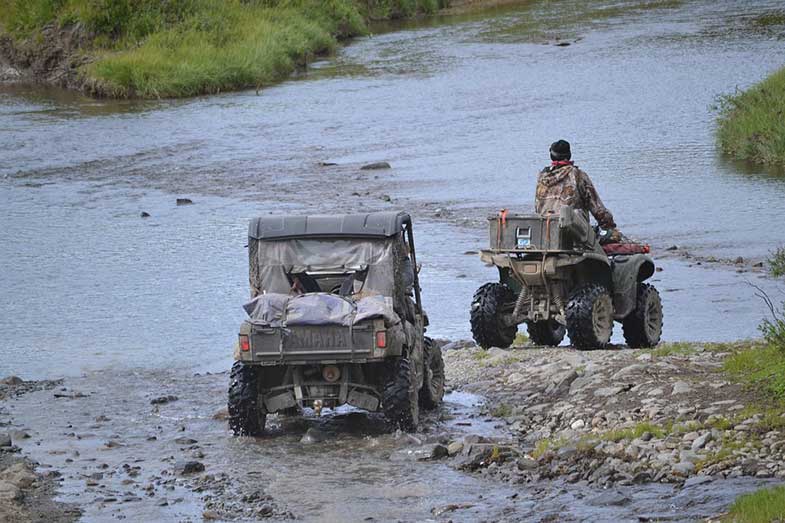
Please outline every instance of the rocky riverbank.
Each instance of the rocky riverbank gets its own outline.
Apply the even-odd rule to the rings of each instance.
[[[77,520],[81,512],[78,508],[54,501],[54,497],[59,483],[62,479],[59,472],[52,470],[36,472],[37,463],[21,455],[20,448],[17,443],[30,437],[27,432],[20,430],[3,431],[9,425],[8,414],[0,403],[0,523],[43,521],[54,523],[67,523]],[[34,391],[50,389],[60,383],[55,381],[23,381],[15,376],[0,380],[0,401]]]
[[[519,347],[506,350],[495,348],[485,351],[469,343],[451,343],[444,350],[449,385],[488,397],[487,415],[502,419],[514,436],[513,443],[486,441],[473,448],[471,442],[452,442],[452,453],[457,454],[456,466],[520,484],[554,478],[600,486],[629,485],[652,482],[693,484],[717,478],[753,477],[785,479],[785,418],[781,413],[762,410],[755,395],[722,374],[723,360],[735,351],[746,350],[750,344],[665,344],[654,350],[617,349],[582,353],[571,349]]]

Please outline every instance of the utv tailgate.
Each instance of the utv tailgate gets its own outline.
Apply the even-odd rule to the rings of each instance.
[[[370,358],[384,357],[384,347],[376,348],[376,333],[385,330],[383,321],[373,320],[352,326],[336,325],[277,327],[264,327],[254,326],[251,331],[250,346],[254,361],[271,362],[323,361],[327,359],[339,361],[364,361]]]

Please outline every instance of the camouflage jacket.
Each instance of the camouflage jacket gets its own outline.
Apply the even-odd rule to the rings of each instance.
[[[608,230],[616,228],[613,216],[609,210],[605,207],[588,175],[576,166],[572,165],[563,165],[561,166],[548,166],[541,171],[538,176],[535,203],[535,211],[539,214],[559,213],[561,207],[567,205],[589,212],[594,216],[601,228]]]

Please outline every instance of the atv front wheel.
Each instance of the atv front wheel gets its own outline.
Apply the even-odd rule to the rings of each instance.
[[[515,301],[515,297],[512,291],[504,284],[494,282],[483,285],[475,293],[471,304],[470,321],[473,338],[478,345],[486,349],[492,347],[507,348],[512,344],[517,332],[517,326],[504,326],[500,320],[502,307]]]
[[[228,402],[229,426],[235,436],[256,436],[263,432],[266,420],[266,410],[263,404],[259,404],[259,373],[257,368],[237,360],[232,367],[230,377],[230,385],[228,395]]]
[[[655,346],[659,343],[662,331],[663,319],[662,303],[658,292],[654,286],[639,282],[635,309],[623,320],[623,334],[628,346],[632,348],[646,348]]]
[[[407,357],[403,356],[394,363],[382,394],[382,406],[386,418],[397,427],[404,431],[415,431],[419,421],[419,413],[417,383],[414,364]]]
[[[419,394],[420,405],[425,409],[430,410],[437,408],[444,396],[445,371],[441,348],[435,345],[432,339],[425,337],[424,350],[424,364],[425,376],[424,382]]]
[[[613,304],[609,291],[603,285],[592,283],[580,287],[571,295],[566,310],[567,329],[569,337],[573,346],[580,350],[601,349],[606,347],[610,341],[613,327]]]
[[[533,322],[526,323],[529,337],[535,345],[548,346],[558,346],[562,341],[566,333],[566,327],[553,319],[543,321]]]

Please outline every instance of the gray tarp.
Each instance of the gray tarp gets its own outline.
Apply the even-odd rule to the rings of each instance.
[[[387,296],[393,296],[394,274],[394,258],[393,239],[377,240],[353,240],[288,239],[290,240],[256,242],[252,251],[251,268],[251,285],[256,293],[276,293],[287,294],[290,290],[290,283],[286,274],[305,272],[349,272],[368,270],[365,281],[364,290],[378,293]]]
[[[400,320],[393,310],[392,299],[377,295],[365,297],[355,301],[334,294],[318,293],[291,296],[277,293],[261,294],[243,307],[255,323],[272,327],[303,325],[341,325],[350,326],[368,319],[383,318],[387,325],[397,324]]]

